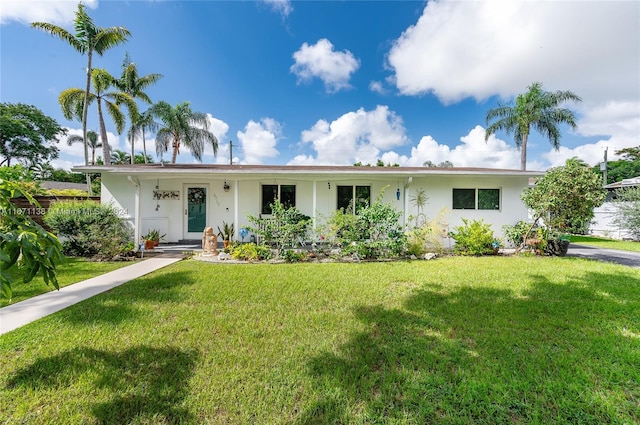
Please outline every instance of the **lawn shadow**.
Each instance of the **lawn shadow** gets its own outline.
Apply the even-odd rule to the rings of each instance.
[[[183,287],[195,284],[191,273],[184,271],[154,273],[144,276],[83,301],[59,313],[61,318],[71,323],[84,326],[89,322],[111,323],[116,324],[140,318],[140,310],[134,305],[138,302],[159,304],[177,302],[184,298]]]
[[[621,423],[640,420],[639,358],[640,346],[640,274],[630,272],[626,274],[587,273],[567,282],[558,283],[534,274],[531,289],[520,293],[506,289],[492,289],[473,285],[450,288],[428,282],[407,297],[401,308],[390,309],[379,306],[359,307],[353,312],[368,330],[351,335],[347,343],[310,360],[307,366],[318,398],[299,416],[298,424],[333,423],[531,423]]]
[[[99,423],[119,424],[124,423],[188,423],[193,421],[193,415],[181,405],[188,391],[188,382],[198,358],[196,351],[184,351],[172,347],[160,348],[145,346],[136,346],[120,352],[115,352],[85,348],[75,348],[47,358],[39,359],[32,364],[16,371],[9,379],[7,385],[10,389],[23,388],[32,391],[42,387],[54,388],[64,386],[72,386],[85,375],[98,377],[87,388],[87,397],[74,400],[76,404],[87,403],[89,409]],[[106,395],[107,401],[97,401],[88,394]]]

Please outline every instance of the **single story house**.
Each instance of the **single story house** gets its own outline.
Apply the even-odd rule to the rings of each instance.
[[[354,202],[374,201],[382,190],[382,200],[395,206],[402,214],[403,225],[419,212],[411,200],[419,188],[424,189],[428,198],[423,213],[431,219],[444,210],[446,223],[452,228],[462,223],[462,218],[484,220],[489,223],[497,236],[502,236],[502,226],[528,218],[528,210],[519,197],[532,178],[542,176],[544,172],[478,168],[375,167],[363,166],[297,166],[251,165],[159,164],[80,166],[73,168],[77,172],[102,173],[101,201],[117,208],[135,231],[136,240],[153,228],[165,235],[164,242],[176,242],[201,239],[205,226],[222,227],[223,222],[234,224],[236,230],[234,240],[241,240],[238,230],[251,225],[247,215],[268,217],[270,213],[269,205],[277,198],[286,206],[295,206],[303,213],[313,218],[315,224],[321,223],[337,209],[346,208]],[[250,234],[244,240],[252,239]]]

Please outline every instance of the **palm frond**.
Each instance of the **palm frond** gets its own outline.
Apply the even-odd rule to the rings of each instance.
[[[66,42],[71,46],[77,51],[82,54],[86,53],[86,46],[72,34],[63,28],[56,25],[44,22],[35,22],[31,24],[31,27],[42,30],[50,35],[58,38]]]

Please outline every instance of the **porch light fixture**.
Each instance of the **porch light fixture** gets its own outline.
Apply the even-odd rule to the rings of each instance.
[[[228,192],[230,189],[230,185],[226,182],[228,181],[225,181],[223,186],[223,190],[226,192]]]
[[[399,187],[398,187],[396,192],[396,196],[397,200],[400,200],[401,194]]]

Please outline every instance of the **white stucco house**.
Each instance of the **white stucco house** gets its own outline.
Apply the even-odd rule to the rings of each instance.
[[[250,225],[247,215],[269,217],[269,205],[277,197],[286,206],[294,206],[319,224],[335,210],[347,206],[352,199],[373,201],[384,188],[383,201],[392,203],[402,215],[403,224],[419,211],[409,201],[417,189],[423,188],[429,198],[423,212],[429,217],[434,217],[446,208],[446,220],[450,228],[462,224],[462,218],[482,219],[491,224],[496,235],[502,235],[502,225],[515,223],[528,217],[527,209],[520,199],[521,192],[529,186],[530,178],[541,176],[544,172],[477,168],[378,167],[346,166],[283,166],[261,165],[150,164],[140,165],[80,166],[73,169],[77,172],[102,173],[101,203],[114,205],[134,229],[136,241],[150,229],[158,229],[168,243],[189,240],[201,240],[204,226],[211,226],[215,229],[224,222],[235,224],[235,239],[240,240],[238,229]]]

